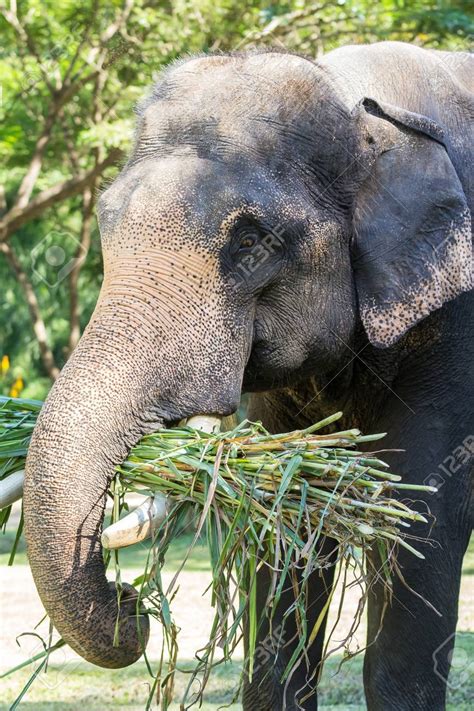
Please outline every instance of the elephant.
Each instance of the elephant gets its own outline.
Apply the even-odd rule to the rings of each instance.
[[[316,60],[287,51],[266,49],[188,57],[170,65],[138,108],[135,144],[119,175],[101,195],[97,207],[105,272],[97,305],[81,339],[53,387],[38,419],[27,458],[24,492],[24,520],[29,561],[39,595],[53,623],[68,644],[88,661],[111,669],[137,661],[148,638],[148,618],[136,614],[134,588],[125,585],[118,612],[115,585],[107,582],[100,541],[107,489],[114,468],[144,434],[196,415],[226,416],[236,411],[243,393],[248,393],[248,417],[275,433],[302,428],[339,409],[344,412],[343,426],[388,433],[383,445],[388,463],[410,483],[437,482],[437,493],[420,493],[418,506],[431,512],[433,525],[413,524],[425,561],[399,550],[400,577],[393,580],[393,600],[386,610],[378,581],[371,585],[364,670],[365,694],[370,711],[439,710],[445,708],[450,653],[454,644],[462,560],[472,528],[473,375],[472,262],[472,59],[467,53],[432,50],[397,42],[341,47]],[[296,642],[284,646],[277,657],[259,665],[242,690],[244,711],[317,709],[316,671],[322,657],[324,628],[308,651],[308,668],[299,667],[286,684],[280,678]],[[324,612],[333,580],[333,569],[311,578],[308,627]],[[259,608],[265,605],[268,575],[263,567],[256,582]],[[257,644],[264,643],[270,631],[261,625]],[[282,596],[282,610],[291,604],[290,589]],[[117,646],[113,644],[116,618],[120,620]],[[296,621],[288,619],[289,636]]]

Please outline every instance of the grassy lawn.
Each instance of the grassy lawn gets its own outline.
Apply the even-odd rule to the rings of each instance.
[[[148,694],[149,677],[145,665],[141,662],[122,670],[105,671],[83,662],[62,669],[53,664],[47,675],[36,681],[19,708],[30,708],[36,711],[101,711],[105,709],[126,709],[130,711],[143,711]],[[328,660],[319,693],[320,707],[324,709],[345,709],[352,711],[363,711],[365,707],[362,685],[362,657],[353,659],[345,663],[339,672],[340,657]],[[233,663],[215,669],[208,685],[202,711],[215,711],[225,704],[230,711],[236,711],[242,709],[239,703],[230,704],[238,686],[241,664]],[[448,711],[471,711],[474,691],[474,679],[460,688],[448,693]],[[7,711],[16,695],[29,678],[29,673],[21,672],[2,681],[4,703],[0,703],[0,711]],[[176,688],[178,699],[188,680],[185,674],[178,674]],[[469,652],[472,660],[474,656],[474,633],[469,636]],[[175,711],[180,710],[177,702],[170,707]],[[466,651],[465,638],[462,645]],[[190,663],[182,663],[183,668]]]
[[[70,661],[61,667],[53,655],[47,675],[41,675],[34,683],[21,702],[20,707],[37,711],[102,711],[106,709],[122,709],[142,711],[148,696],[150,680],[145,664],[141,661],[126,669],[106,671],[83,662]],[[357,657],[345,662],[339,671],[341,657],[333,657],[327,662],[320,688],[320,708],[333,710],[362,711],[365,707],[362,684],[362,657]],[[241,710],[240,703],[232,703],[238,685],[241,664],[237,661],[215,669],[207,688],[202,711],[216,711],[224,705],[232,711]],[[25,669],[2,680],[0,711],[7,711],[31,675],[31,670]],[[448,690],[448,711],[467,711],[471,709],[474,695],[474,679],[472,673],[470,679],[464,679],[457,689]],[[167,556],[166,567],[170,570],[175,570],[181,562],[191,539],[191,535],[184,535],[174,541]],[[124,550],[121,555],[121,565],[124,569],[141,567],[146,558],[148,549],[144,544]],[[204,544],[198,544],[191,555],[185,568],[189,571],[200,572],[208,570],[208,559]],[[471,669],[474,662],[474,633],[462,632],[460,644],[465,658],[470,659]],[[9,531],[5,536],[0,536],[0,564],[6,564],[14,533]],[[474,539],[465,558],[463,573],[466,580],[474,575]],[[187,675],[181,672],[177,675],[176,698],[180,698],[187,682]],[[20,543],[16,564],[27,564],[24,543]],[[183,661],[180,665],[182,669],[190,668],[192,661]],[[179,704],[175,703],[170,708],[174,711],[179,711]]]

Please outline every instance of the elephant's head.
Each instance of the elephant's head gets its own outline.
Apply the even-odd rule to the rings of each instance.
[[[98,208],[104,257],[104,281],[95,312],[80,342],[51,391],[35,429],[27,463],[24,509],[29,558],[38,591],[54,624],[67,642],[87,659],[104,666],[123,666],[135,661],[147,636],[146,619],[137,622],[131,590],[121,596],[119,646],[113,645],[117,608],[116,591],[106,582],[100,540],[106,490],[114,468],[143,433],[199,413],[226,415],[236,410],[241,391],[287,386],[312,373],[336,371],[346,358],[346,348],[362,318],[368,338],[378,347],[390,346],[421,318],[470,286],[470,248],[464,195],[436,127],[422,117],[369,101],[348,107],[338,95],[324,70],[304,58],[274,53],[196,58],[171,67],[140,109],[135,149],[120,175],[101,197]]]

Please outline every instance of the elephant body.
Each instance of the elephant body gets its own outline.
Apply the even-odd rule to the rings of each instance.
[[[456,621],[462,559],[472,528],[473,377],[472,214],[472,60],[467,54],[430,51],[394,42],[339,49],[316,61],[286,53],[256,52],[195,58],[172,65],[140,108],[135,149],[119,177],[100,199],[99,213],[104,257],[104,283],[92,320],[48,398],[34,434],[27,463],[24,508],[29,557],[38,590],[53,622],[68,642],[86,658],[104,666],[123,666],[137,659],[148,630],[145,618],[138,636],[132,606],[123,603],[120,646],[112,647],[116,611],[115,590],[106,583],[99,541],[107,483],[115,465],[144,432],[198,413],[228,415],[237,407],[242,390],[250,393],[249,416],[275,432],[303,427],[335,411],[344,410],[346,423],[367,432],[388,431],[383,448],[401,450],[384,456],[405,481],[438,483],[438,493],[421,497],[436,519],[430,531],[419,523],[411,531],[430,542],[420,543],[425,562],[400,550],[401,579],[394,579],[393,601],[383,615],[383,594],[375,582],[371,590],[364,681],[370,711],[443,710]],[[324,630],[309,651],[308,668],[299,668],[286,685],[279,681],[293,644],[259,666],[243,694],[244,711],[316,710],[316,693],[301,701],[315,686]],[[331,592],[331,570],[312,579],[308,626],[317,619]],[[258,582],[258,599],[263,608],[268,587],[263,569]],[[259,632],[262,643],[269,632],[263,626]],[[288,592],[282,611],[292,602]],[[71,498],[70,479],[78,498]]]
[[[351,416],[346,425],[360,427],[364,432],[387,431],[382,447],[405,450],[383,456],[406,481],[438,486],[438,494],[420,496],[437,521],[430,533],[432,543],[422,548],[427,560],[421,561],[400,550],[399,557],[406,585],[395,579],[393,602],[383,617],[383,592],[374,587],[369,600],[368,636],[364,662],[364,684],[368,708],[372,711],[415,711],[444,709],[450,658],[454,645],[462,561],[471,534],[474,518],[473,481],[474,440],[473,391],[473,295],[467,292],[426,317],[393,346],[382,350],[371,345],[363,332],[347,345],[351,361],[344,371],[323,379],[313,376],[298,386],[251,395],[249,419],[260,420],[272,431],[283,431],[308,424],[339,408]],[[474,61],[468,54],[428,51],[397,43],[383,43],[378,45],[346,47],[330,53],[320,61],[351,111],[364,97],[428,117],[443,128],[443,141],[473,214],[472,146]],[[276,682],[291,653],[291,646],[275,670],[261,669],[261,691],[256,692],[258,681],[246,687],[247,708],[273,711],[280,708],[300,709],[294,699],[307,690],[305,669],[286,690]],[[314,602],[308,626],[317,619],[331,589],[329,574],[313,583]],[[313,651],[312,669],[319,663],[322,651],[322,633]],[[426,527],[415,525],[417,535],[426,538]],[[302,708],[317,709],[314,697]],[[289,595],[282,606],[292,603]]]

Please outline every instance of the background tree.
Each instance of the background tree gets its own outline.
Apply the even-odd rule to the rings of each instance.
[[[132,132],[132,108],[167,62],[193,51],[218,51],[262,45],[282,46],[314,56],[345,43],[398,39],[428,46],[456,49],[467,48],[474,29],[464,2],[364,1],[349,0],[271,3],[246,0],[87,0],[17,0],[0,3],[0,30],[3,40],[0,55],[1,94],[0,173],[0,392],[42,398],[77,342],[96,301],[101,278],[101,257],[94,211],[96,196],[103,182],[112,179],[130,144]]]

